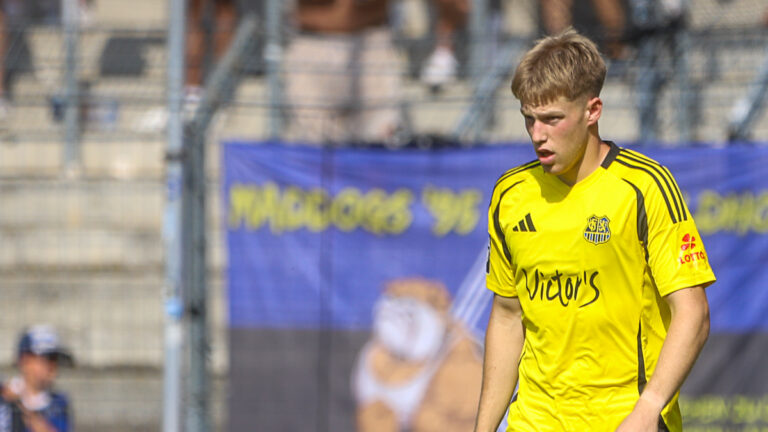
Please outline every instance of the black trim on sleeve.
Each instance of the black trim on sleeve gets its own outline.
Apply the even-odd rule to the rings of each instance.
[[[663,416],[659,415],[658,431],[661,432],[669,432],[669,429],[664,420]]]
[[[642,344],[641,332],[642,326],[640,323],[638,327],[637,340],[638,366],[638,394],[642,394],[642,392],[647,382],[645,370],[645,365]]]
[[[512,263],[511,253],[508,247],[503,231],[501,227],[499,214],[500,212],[500,205],[502,201],[505,194],[514,187],[523,182],[525,180],[520,180],[507,188],[500,194],[493,216],[494,228],[496,232],[497,236],[502,244],[502,248],[505,256],[510,264]]]

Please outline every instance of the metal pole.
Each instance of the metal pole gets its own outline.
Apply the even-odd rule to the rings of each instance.
[[[682,145],[689,144],[695,138],[692,132],[692,128],[694,120],[693,110],[695,109],[693,102],[693,94],[694,90],[690,80],[689,71],[689,62],[690,40],[688,27],[684,25],[683,27],[675,31],[674,40],[675,53],[674,58],[675,68],[677,81],[680,94],[678,114],[678,123],[680,127],[678,140]]]
[[[266,6],[266,25],[267,37],[266,46],[264,52],[268,81],[268,89],[270,102],[269,115],[269,136],[273,139],[277,139],[281,138],[283,129],[282,118],[283,93],[282,88],[281,73],[282,59],[283,55],[281,41],[282,7],[282,0],[268,0]]]
[[[254,15],[247,15],[241,19],[236,34],[227,51],[216,65],[206,83],[203,97],[193,115],[184,125],[184,178],[182,192],[182,234],[184,309],[188,327],[188,359],[189,373],[186,381],[185,430],[189,432],[207,432],[211,430],[209,403],[210,389],[208,370],[209,345],[207,311],[206,226],[206,186],[205,157],[206,133],[215,113],[222,104],[233,96],[236,85],[239,81],[242,64],[251,50],[255,40],[254,35],[258,24]]]
[[[476,85],[478,84],[484,73],[487,60],[487,55],[488,33],[487,28],[489,24],[488,17],[488,9],[487,0],[472,0],[472,5],[470,13],[470,32],[471,36],[470,59],[470,75]]]
[[[78,173],[80,166],[80,150],[79,146],[80,120],[80,101],[78,79],[78,64],[77,60],[78,48],[78,29],[79,9],[78,0],[61,0],[62,19],[65,36],[64,40],[65,60],[65,121],[63,158],[65,173],[70,175]]]
[[[482,90],[483,80],[488,63],[490,41],[488,4],[488,0],[472,0],[470,15],[470,39],[471,41],[470,52],[469,74],[473,84],[473,100],[483,99]],[[480,139],[481,134],[488,122],[490,112],[488,106],[483,106],[481,110],[476,114],[476,123],[473,136],[469,138],[476,140]]]
[[[163,432],[179,432],[181,428],[181,380],[182,372],[181,355],[183,343],[182,332],[183,305],[182,296],[182,228],[181,219],[184,164],[183,122],[182,113],[183,89],[184,82],[186,6],[186,0],[169,0],[169,27],[167,41],[168,62],[167,75],[169,117],[167,127],[167,193],[164,219],[165,267],[165,345],[164,368],[163,421]]]
[[[186,382],[184,418],[186,423],[185,432],[206,432],[210,430],[208,399],[210,395],[207,362],[209,347],[207,329],[207,285],[205,233],[205,190],[206,184],[204,164],[205,130],[196,129],[193,124],[186,124],[185,129],[185,146],[186,152],[185,163],[184,186],[182,192],[182,232],[183,264],[184,305],[188,334],[188,362],[189,372]]]

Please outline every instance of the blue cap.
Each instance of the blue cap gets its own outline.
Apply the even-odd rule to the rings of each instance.
[[[73,365],[74,360],[69,350],[62,344],[58,335],[52,327],[47,325],[36,325],[26,329],[21,335],[18,346],[18,359],[25,354],[30,354],[49,357],[61,363],[69,365]]]

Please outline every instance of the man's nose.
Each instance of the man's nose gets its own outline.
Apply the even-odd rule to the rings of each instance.
[[[534,143],[542,143],[546,142],[547,137],[545,129],[543,123],[537,120],[534,120],[531,126],[531,138]]]

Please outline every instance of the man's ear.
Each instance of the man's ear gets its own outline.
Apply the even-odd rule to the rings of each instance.
[[[590,126],[597,123],[602,113],[602,100],[598,97],[593,97],[587,101],[587,113],[588,117],[587,120]]]

